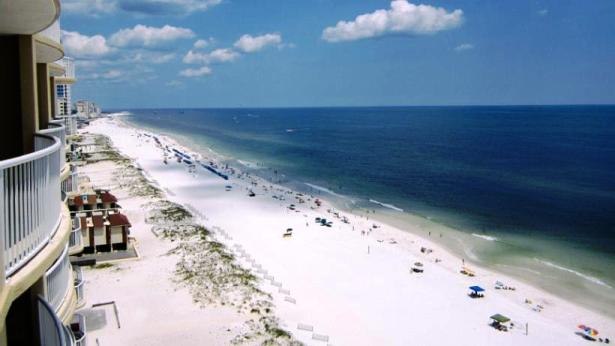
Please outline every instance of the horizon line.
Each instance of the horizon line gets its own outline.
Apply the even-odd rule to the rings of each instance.
[[[105,109],[114,110],[147,109],[303,109],[310,108],[314,109],[323,108],[433,108],[456,107],[563,107],[586,106],[615,106],[615,103],[578,103],[576,104],[460,104],[438,105],[365,105],[345,106],[337,105],[315,106],[184,106],[170,107],[166,106],[162,107],[110,107]]]

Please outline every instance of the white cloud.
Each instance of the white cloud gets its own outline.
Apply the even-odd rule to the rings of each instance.
[[[463,21],[463,10],[457,9],[448,13],[444,8],[425,5],[415,5],[405,0],[393,0],[389,10],[381,9],[370,13],[359,15],[352,21],[340,21],[333,27],[326,27],[321,35],[323,39],[330,42],[350,41],[393,34],[412,34],[417,35],[432,34],[440,31],[452,29],[461,25]]]
[[[211,74],[211,69],[207,66],[202,66],[202,67],[195,69],[191,69],[191,68],[180,71],[179,75],[186,77],[199,77]]]
[[[103,56],[110,53],[114,50],[107,45],[106,39],[100,35],[89,36],[78,33],[80,32],[62,31],[62,42],[68,56],[71,56],[77,58],[91,58]]]
[[[542,9],[537,12],[540,16],[546,16],[548,13],[549,12],[548,9]]]
[[[182,62],[189,64],[204,64],[228,62],[234,61],[240,54],[230,49],[226,48],[220,48],[208,53],[194,52],[196,51],[190,50],[184,57]]]
[[[270,45],[280,45],[282,41],[281,35],[277,33],[268,33],[263,35],[257,36],[252,36],[248,34],[241,36],[239,40],[234,43],[234,47],[246,53],[256,52]]]
[[[194,32],[190,29],[166,25],[160,28],[146,26],[141,24],[139,24],[132,28],[122,29],[112,35],[109,39],[109,43],[114,46],[121,47],[155,47],[180,39],[187,39],[195,36]]]
[[[202,49],[207,47],[208,45],[209,47],[209,40],[205,40],[201,39],[200,40],[196,40],[192,46],[193,47],[196,49]]]
[[[223,0],[116,0],[119,8],[125,11],[149,15],[185,15],[206,10],[213,6],[220,4]]]
[[[222,3],[222,0],[62,0],[62,7],[63,13],[85,15],[95,17],[116,13],[118,10],[139,15],[187,15],[195,12],[204,11],[215,5]]]
[[[455,47],[454,50],[458,52],[463,51],[470,50],[474,48],[474,45],[469,43],[464,43]]]
[[[73,14],[87,15],[95,17],[100,15],[109,14],[115,12],[117,7],[116,5],[116,1],[108,0],[63,0],[62,3],[62,12],[65,13]]]

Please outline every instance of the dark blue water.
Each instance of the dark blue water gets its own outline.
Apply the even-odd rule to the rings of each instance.
[[[615,106],[515,106],[511,107],[416,107],[348,108],[131,110],[130,122],[191,138],[226,155],[264,165],[260,173],[272,175],[276,169],[278,179],[306,188],[305,181],[353,198],[363,207],[377,208],[369,199],[393,205],[407,212],[434,218],[463,231],[552,240],[574,249],[582,249],[600,256],[615,257]],[[598,275],[609,276],[608,268],[591,268]]]

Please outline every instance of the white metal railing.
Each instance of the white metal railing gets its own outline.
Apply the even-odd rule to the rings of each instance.
[[[75,340],[73,334],[66,326],[64,326],[56,314],[53,308],[43,297],[39,296],[37,304],[38,308],[38,330],[40,345],[51,346],[68,346],[75,345]]]
[[[64,57],[62,60],[58,61],[64,68],[65,70],[63,77],[75,79],[75,74],[74,59],[70,57]]]
[[[75,277],[75,288],[77,296],[77,305],[80,306],[84,304],[85,300],[85,295],[84,288],[85,282],[83,278],[83,275],[82,270],[80,266],[74,266],[73,269],[74,269]]]
[[[86,327],[86,320],[84,316],[80,313],[76,313],[73,317],[72,323],[71,324],[73,335],[76,341],[75,346],[86,346],[86,336],[87,332]]]
[[[47,129],[39,130],[38,133],[45,135],[53,136],[57,137],[60,141],[61,145],[60,150],[60,156],[61,162],[60,169],[63,167],[66,161],[65,153],[66,147],[65,149],[66,143],[66,133],[64,125],[62,120],[51,120]]]
[[[71,233],[69,239],[69,247],[71,248],[73,247],[82,245],[83,242],[82,237],[80,218],[76,216],[73,219],[73,225]]]
[[[78,187],[79,175],[74,166],[70,169],[72,170],[68,178],[61,182],[62,187],[61,188],[64,193],[68,194],[72,192],[76,192],[78,191]]]
[[[48,38],[58,43],[61,43],[61,35],[60,22],[61,21],[57,20],[44,30],[39,33],[40,35]]]
[[[77,115],[62,115],[57,117],[57,119],[62,120],[66,130],[66,134],[69,135],[73,135],[77,134]]]
[[[3,251],[5,272],[6,277],[11,275],[26,263],[44,247],[57,229],[61,219],[60,166],[60,143],[58,138],[40,135],[35,135],[35,152],[10,159],[0,161],[0,223],[4,245]]]
[[[71,284],[69,281],[71,270],[71,266],[68,253],[68,246],[66,245],[64,250],[60,256],[52,266],[47,271],[44,276],[46,299],[56,311],[60,307],[68,292],[70,291],[69,286]]]

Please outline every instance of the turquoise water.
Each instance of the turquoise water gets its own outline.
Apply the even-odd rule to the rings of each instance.
[[[444,233],[445,237],[437,239],[465,258],[493,267],[611,314],[615,305],[615,177],[615,106],[556,106],[518,107],[408,107],[254,109],[184,109],[130,110],[129,122],[177,137],[190,146],[211,149],[227,157],[229,162],[267,178],[299,190],[325,196],[345,208],[360,212],[367,209],[376,211],[377,216],[401,227],[418,215],[424,224],[425,235]]]

